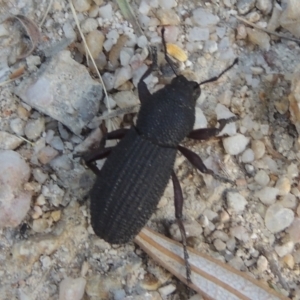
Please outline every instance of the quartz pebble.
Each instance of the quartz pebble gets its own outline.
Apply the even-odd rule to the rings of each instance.
[[[18,118],[17,118],[10,120],[10,127],[12,131],[16,134],[20,136],[24,135],[24,131],[25,123],[22,119]]]
[[[179,25],[180,23],[180,19],[176,13],[172,10],[168,9],[158,9],[156,13],[157,18],[160,20],[161,25]]]
[[[200,236],[203,230],[201,226],[198,222],[194,221],[185,221],[184,224],[185,229],[187,238],[188,237],[195,237]],[[170,226],[169,231],[173,239],[180,241],[182,240],[181,234],[177,223],[175,223]]]
[[[131,66],[126,66],[121,68],[116,72],[114,84],[114,88],[116,88],[116,89],[126,82],[127,81],[132,78],[132,71],[130,67]]]
[[[25,134],[28,139],[33,140],[37,139],[45,129],[45,123],[44,118],[39,118],[35,120],[30,120],[26,123],[25,130]]]
[[[195,121],[193,129],[206,128],[207,126],[207,120],[203,112],[200,108],[196,106],[195,109]]]
[[[218,103],[215,109],[215,110],[217,117],[218,120],[225,119],[227,119],[235,116],[225,105],[221,104]],[[225,126],[221,132],[220,131],[220,135],[227,135],[231,136],[236,134],[236,126],[235,122],[231,122],[231,123],[225,125]]]
[[[33,221],[32,228],[35,232],[41,233],[45,231],[49,226],[49,225],[46,219],[36,219]]]
[[[82,278],[65,278],[60,282],[59,289],[59,300],[81,300],[84,294],[86,283],[86,279]]]
[[[220,20],[218,16],[213,15],[212,13],[205,9],[200,8],[196,8],[198,9],[193,10],[193,19],[196,24],[204,28],[207,27],[214,25],[216,25],[219,21]]]
[[[243,163],[249,163],[253,161],[254,159],[254,153],[252,149],[246,149],[243,153],[241,157]]]
[[[247,231],[245,227],[241,226],[235,226],[230,229],[230,234],[237,239],[241,241],[246,242],[250,239],[249,234]]]
[[[116,103],[120,108],[124,108],[132,106],[138,105],[140,102],[137,96],[131,91],[122,91],[115,94],[114,95],[114,99]]]
[[[89,33],[96,30],[98,26],[98,23],[96,19],[92,18],[88,18],[84,20],[81,24],[81,29],[83,33]]]
[[[165,9],[169,9],[175,6],[176,6],[176,0],[160,0],[159,3],[160,6]]]
[[[268,175],[265,170],[259,170],[255,176],[254,179],[259,185],[263,186],[267,186],[270,180],[269,176]]]
[[[256,1],[257,0],[238,0],[237,3],[237,8],[239,13],[243,15],[244,14],[248,13],[252,8],[254,8]]]
[[[216,249],[216,250],[220,252],[220,251],[224,251],[226,248],[226,242],[225,244],[222,240],[218,239],[215,239],[213,243]]]
[[[267,270],[268,266],[268,261],[266,257],[261,255],[261,257],[260,255],[257,261],[257,268],[260,273],[261,273]]]
[[[261,202],[268,206],[275,203],[277,195],[278,195],[279,191],[277,188],[269,187],[265,187],[258,191],[255,191],[254,196],[255,194],[255,197],[259,198]]]
[[[230,210],[231,210],[237,213],[241,213],[245,208],[248,203],[247,201],[241,194],[233,192],[228,192],[227,195],[227,204]]]
[[[104,18],[102,19],[108,19],[109,21],[112,17],[112,13],[113,13],[112,7],[110,3],[107,3],[109,4],[100,7],[99,9],[99,13],[100,17]]]
[[[23,140],[14,135],[11,134],[3,131],[0,131],[0,149],[3,150],[13,150],[17,148],[23,141]]]
[[[159,290],[158,290],[162,297],[166,297],[167,296],[174,292],[176,290],[176,286],[173,284],[169,284],[163,287],[159,288]]]
[[[76,11],[81,12],[88,11],[90,9],[91,1],[92,0],[74,0],[73,3],[74,7]]]
[[[294,248],[294,243],[291,241],[288,242],[282,245],[276,245],[275,248],[276,253],[280,256],[278,257],[282,257],[292,252]]]
[[[281,205],[275,203],[268,208],[266,212],[265,219],[265,224],[268,229],[269,230],[273,233],[276,233],[281,231],[290,226],[294,219],[294,214],[292,210],[285,208]]]
[[[292,223],[290,227],[287,230],[288,234],[289,233],[291,241],[293,241],[296,245],[296,243],[300,243],[300,218],[295,218]]]
[[[205,41],[209,39],[209,30],[208,28],[194,27],[189,30],[188,35],[187,37],[188,41],[192,42],[199,41]]]
[[[225,149],[226,152],[231,155],[236,155],[244,151],[246,147],[249,142],[249,138],[244,136],[244,135],[238,133],[234,136],[228,137],[223,139],[223,145]]]
[[[30,207],[31,193],[24,190],[22,186],[28,181],[30,174],[30,169],[28,165],[17,152],[10,150],[0,150],[0,184],[1,198],[0,221],[0,228],[7,227],[14,227],[18,226],[26,215]]]
[[[272,8],[273,4],[272,6],[272,1],[270,0],[257,0],[256,4],[256,8],[260,10],[263,14],[269,14],[271,12]]]
[[[86,38],[86,42],[88,46],[92,56],[94,59],[97,58],[100,53],[101,52],[102,52],[104,40],[105,40],[105,36],[104,35],[101,31],[97,30],[90,31]]]
[[[286,177],[282,177],[278,179],[275,186],[279,191],[278,195],[279,194],[281,196],[287,195],[290,191],[291,187],[290,180]]]
[[[258,140],[252,140],[251,143],[251,147],[254,153],[254,155],[255,159],[259,159],[262,158],[265,153],[265,145],[262,141]]]

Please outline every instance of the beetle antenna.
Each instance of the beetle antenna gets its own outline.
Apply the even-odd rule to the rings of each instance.
[[[178,76],[178,75],[174,66],[174,64],[171,60],[167,53],[167,49],[164,33],[165,33],[165,29],[163,26],[161,31],[162,37],[162,41],[164,49],[164,53],[165,59],[172,69],[175,75]]]
[[[200,84],[199,82],[199,86],[201,86],[203,84],[216,81],[225,73],[229,70],[236,64],[238,63],[238,58],[236,58],[232,64],[224,70],[217,76],[211,78],[207,80],[203,81]]]

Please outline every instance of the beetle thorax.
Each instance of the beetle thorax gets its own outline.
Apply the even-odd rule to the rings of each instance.
[[[184,76],[178,76],[168,85],[152,95],[151,99],[143,102],[138,116],[137,127],[138,132],[147,139],[152,141],[160,145],[168,147],[175,147],[192,131],[195,120],[195,103],[200,94],[200,89],[196,82],[188,81]]]

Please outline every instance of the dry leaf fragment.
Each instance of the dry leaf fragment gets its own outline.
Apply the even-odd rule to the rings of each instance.
[[[179,61],[182,62],[186,61],[188,58],[185,52],[185,51],[175,44],[169,43],[167,43],[167,53]]]
[[[37,25],[31,20],[25,16],[23,15],[16,15],[9,18],[7,19],[17,19],[25,29],[26,33],[30,39],[31,43],[31,48],[27,48],[25,52],[20,55],[19,55],[17,59],[22,59],[30,55],[36,47],[38,43],[40,40],[40,33]]]

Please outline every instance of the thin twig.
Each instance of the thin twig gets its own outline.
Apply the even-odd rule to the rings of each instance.
[[[43,23],[44,23],[47,16],[52,6],[53,2],[53,0],[50,0],[49,3],[49,4],[43,17],[39,25],[40,29],[42,27]]]
[[[76,25],[81,36],[82,40],[84,44],[89,57],[90,57],[93,65],[99,78],[103,88],[105,95],[106,105],[109,113],[110,112],[111,112],[108,95],[102,78],[98,70],[98,69],[86,42],[84,35],[80,27],[80,26],[75,9],[73,5],[72,0],[69,0],[70,7],[76,23]]]
[[[289,37],[282,34],[277,33],[261,27],[241,17],[237,16],[235,16],[237,19],[247,24],[248,25],[272,35],[276,36],[280,38],[289,40],[294,41],[298,43],[300,43],[300,40],[296,38]]]

